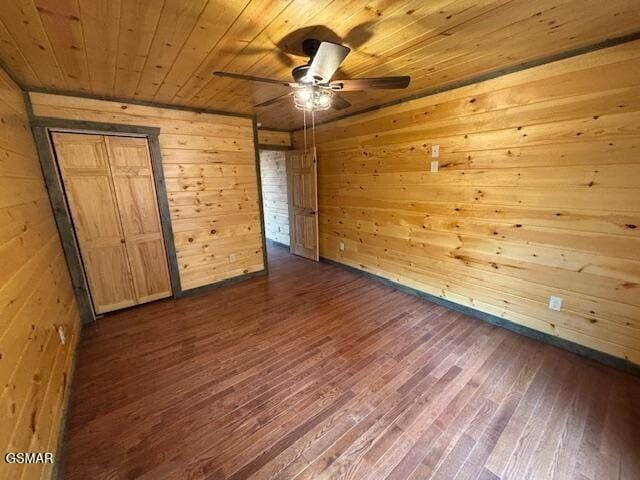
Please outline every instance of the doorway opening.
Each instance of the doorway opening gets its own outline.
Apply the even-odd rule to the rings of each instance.
[[[317,167],[315,153],[292,150],[263,149],[259,151],[265,231],[266,240],[289,248],[292,253],[315,261],[319,259],[317,180]]]
[[[260,149],[259,153],[260,163],[260,173],[262,185],[262,196],[266,239],[286,247],[290,248],[290,237],[289,233],[290,227],[288,205],[287,175],[285,150],[276,150]]]

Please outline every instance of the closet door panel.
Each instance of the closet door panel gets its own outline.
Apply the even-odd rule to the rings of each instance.
[[[96,313],[103,313],[135,305],[136,301],[132,286],[127,274],[127,279],[125,280],[123,272],[128,272],[128,261],[126,253],[123,248],[104,246],[106,247],[91,249],[86,256],[85,267],[86,271],[91,273],[92,281],[90,285],[92,295],[95,306]]]
[[[138,174],[131,174],[120,172],[114,175],[114,181],[117,191],[118,200],[121,211],[121,220],[126,237],[150,234],[158,234],[161,230],[160,222],[157,213],[157,207],[155,203],[156,198],[154,189],[153,178],[145,172],[143,177]]]
[[[81,172],[68,170],[65,185],[78,237],[92,244],[102,241],[119,243],[122,238],[115,201],[108,177],[100,172]]]
[[[52,133],[71,215],[73,220],[82,258],[96,313],[102,313],[136,304],[132,281],[113,186],[111,182],[106,147],[102,136],[95,135]]]
[[[140,303],[170,296],[171,290],[165,250],[148,147],[146,139],[127,137],[107,137],[109,156],[120,216],[126,242],[136,295]]]
[[[168,275],[166,269],[166,262],[161,262],[157,260],[165,258],[165,252],[161,242],[156,239],[151,239],[147,241],[141,238],[136,242],[135,247],[129,250],[129,259],[136,283],[136,289],[139,294],[138,302],[142,303],[170,296],[171,292],[168,280]]]

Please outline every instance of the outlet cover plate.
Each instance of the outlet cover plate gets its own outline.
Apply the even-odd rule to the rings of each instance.
[[[549,296],[549,309],[557,311],[561,311],[562,307],[563,300],[562,297],[553,296]]]

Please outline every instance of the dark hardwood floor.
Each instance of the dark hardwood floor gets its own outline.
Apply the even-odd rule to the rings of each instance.
[[[595,480],[640,478],[640,379],[399,292],[336,267],[290,256],[282,247],[269,246],[270,274],[192,298],[162,301],[107,316],[83,332],[74,384],[66,444],[65,479],[284,479],[335,478],[398,479],[558,479]]]

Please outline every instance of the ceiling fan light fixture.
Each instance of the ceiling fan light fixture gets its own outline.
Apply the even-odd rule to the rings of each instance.
[[[308,87],[300,88],[294,95],[294,103],[297,109],[309,111],[321,111],[331,108],[332,100],[330,90],[310,86]]]
[[[314,93],[312,88],[300,88],[295,94],[295,100],[300,103],[305,103],[311,99],[313,98]]]
[[[319,107],[325,108],[325,109],[330,107],[331,105],[331,96],[327,93],[323,92],[318,95],[317,99],[317,103]]]

